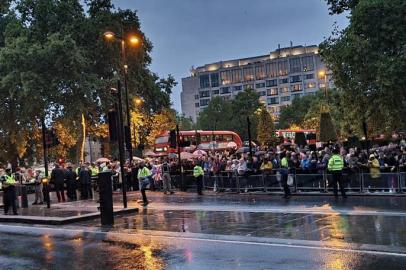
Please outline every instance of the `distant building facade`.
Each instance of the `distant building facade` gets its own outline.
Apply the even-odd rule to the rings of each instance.
[[[327,87],[331,87],[329,75],[318,53],[318,47],[314,45],[310,46],[293,46],[285,48],[279,48],[269,54],[265,55],[241,59],[218,62],[191,69],[191,76],[182,79],[182,86],[181,99],[182,113],[187,117],[191,117],[195,122],[200,112],[209,104],[211,98],[219,96],[226,100],[232,99],[240,92],[246,89],[250,88],[257,92],[260,97],[260,101],[264,103],[275,118],[277,120],[281,108],[290,104],[294,98],[305,95],[314,95],[319,89],[325,89],[327,82]]]

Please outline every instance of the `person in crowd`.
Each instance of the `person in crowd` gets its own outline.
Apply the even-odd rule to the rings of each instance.
[[[64,186],[65,178],[65,172],[63,168],[61,168],[59,164],[55,164],[55,166],[51,173],[51,177],[50,181],[54,186],[58,201],[59,202],[65,202]]]
[[[67,167],[66,178],[67,196],[71,201],[77,200],[76,187],[77,189],[76,181],[77,183],[77,176],[75,171],[73,171],[73,169],[72,165],[68,165]]]
[[[84,164],[85,165],[82,165],[79,171],[79,180],[81,192],[81,199],[92,199],[93,195],[92,196],[91,181],[91,173],[88,167]]]
[[[203,195],[202,191],[203,189],[203,177],[204,173],[203,169],[197,161],[195,161],[193,171],[193,175],[196,181],[197,189],[197,194],[199,195]]]
[[[3,192],[3,196],[4,212],[5,215],[8,215],[9,208],[11,207],[14,215],[18,215],[17,211],[16,200],[16,192],[15,188],[17,184],[17,182],[12,174],[12,173],[11,169],[7,168],[5,171],[5,175],[3,175],[1,179]]]
[[[381,177],[380,167],[381,167],[378,160],[375,155],[376,154],[370,154],[369,159],[367,164],[369,169],[370,175],[369,191],[374,192],[377,185],[378,184]]]
[[[332,175],[333,185],[333,189],[335,198],[338,198],[338,189],[337,185],[338,183],[340,187],[340,191],[343,198],[347,198],[345,191],[342,175],[342,171],[344,167],[344,163],[343,159],[339,154],[339,149],[335,148],[333,151],[333,155],[331,157],[328,162],[328,169]]]
[[[35,177],[35,182],[34,180],[35,188],[35,199],[33,203],[33,205],[38,205],[36,204],[42,205],[43,203],[43,192],[42,194],[43,187],[42,180],[43,176],[41,170],[36,170]]]
[[[282,184],[284,192],[284,194],[283,198],[288,199],[291,197],[291,192],[287,182],[288,181],[288,177],[290,166],[290,157],[291,159],[290,153],[288,153],[282,152],[280,155],[281,160],[280,165],[280,171]]]
[[[139,181],[139,188],[141,192],[143,202],[143,206],[147,206],[149,203],[146,194],[146,190],[149,185],[150,185],[151,179],[151,172],[147,166],[146,166],[145,162],[141,162],[139,168],[137,177]]]
[[[170,166],[168,162],[167,158],[165,158],[162,165],[161,166],[162,177],[163,183],[163,188],[164,194],[172,194],[174,193],[172,189],[171,182],[170,170]]]

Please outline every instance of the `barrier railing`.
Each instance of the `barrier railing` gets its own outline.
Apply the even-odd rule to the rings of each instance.
[[[282,192],[282,177],[278,169],[271,172],[256,174],[250,174],[248,173],[243,175],[232,172],[222,172],[217,175],[205,175],[203,180],[205,190],[213,190],[219,192],[246,192],[251,191],[278,192]],[[401,193],[406,190],[406,172],[380,173],[378,177],[369,173],[351,172],[346,172],[342,175],[345,191],[351,193],[365,193],[382,192],[386,194],[392,194]],[[294,181],[290,191],[297,194],[309,192],[317,192],[321,193],[332,192],[332,175],[328,173],[301,173],[291,172]],[[194,176],[189,173],[184,173],[183,179],[186,189],[196,188]],[[180,175],[173,175],[172,180],[176,188],[180,188]]]

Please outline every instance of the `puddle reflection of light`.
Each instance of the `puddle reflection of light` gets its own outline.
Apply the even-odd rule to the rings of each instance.
[[[193,254],[191,250],[190,249],[186,249],[188,250],[185,250],[185,256],[188,262],[192,262],[193,258]]]
[[[153,254],[152,249],[150,245],[142,245],[139,249],[143,252],[145,260],[145,269],[152,270],[156,270],[163,269],[163,264],[159,258],[155,258]]]
[[[42,240],[43,246],[46,252],[45,257],[45,258],[47,262],[51,262],[53,260],[54,244],[53,240],[52,239],[49,235],[43,235]]]

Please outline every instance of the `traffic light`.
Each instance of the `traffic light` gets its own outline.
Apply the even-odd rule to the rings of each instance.
[[[131,135],[130,128],[127,126],[124,127],[125,135],[125,140],[126,148],[128,149],[132,148],[131,141]]]
[[[171,130],[169,134],[169,140],[170,148],[176,148],[177,146],[177,140],[176,131],[175,130]]]
[[[46,130],[45,135],[45,139],[47,147],[53,147],[59,145],[60,143],[57,136],[55,129],[48,129],[50,130]]]
[[[110,110],[108,113],[108,120],[109,132],[109,136],[110,142],[116,142],[118,138],[117,131],[118,126],[117,123],[117,112],[114,110]]]

